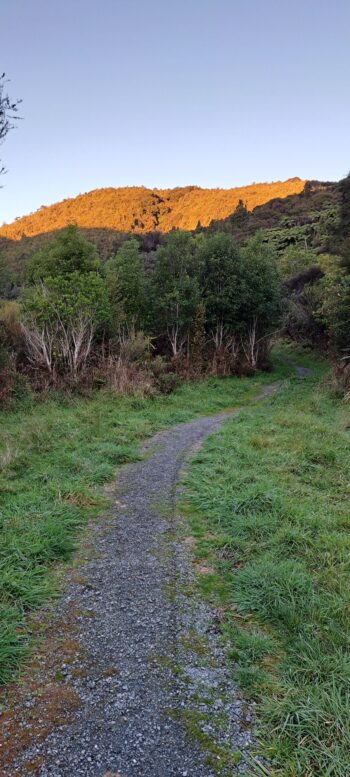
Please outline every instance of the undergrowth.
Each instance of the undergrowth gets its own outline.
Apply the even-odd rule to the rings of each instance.
[[[268,774],[286,777],[344,777],[350,774],[350,663],[349,656],[350,616],[350,515],[348,503],[350,487],[350,444],[348,410],[330,391],[324,365],[314,362],[312,375],[304,379],[292,378],[269,400],[254,408],[246,408],[208,439],[192,461],[186,476],[185,507],[197,542],[196,554],[213,568],[213,573],[198,579],[203,595],[225,606],[224,637],[228,642],[233,672],[245,696],[256,701],[258,713],[257,752],[253,754],[250,775]]]

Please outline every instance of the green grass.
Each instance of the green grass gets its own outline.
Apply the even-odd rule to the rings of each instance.
[[[1,411],[0,419],[0,684],[11,679],[24,657],[31,639],[28,615],[43,604],[55,591],[57,580],[54,570],[56,562],[68,560],[75,548],[79,529],[90,517],[103,510],[107,500],[102,496],[102,484],[112,479],[119,464],[138,459],[140,441],[161,428],[205,414],[215,413],[238,404],[243,404],[259,391],[259,387],[289,373],[291,368],[278,362],[273,374],[262,374],[251,379],[208,379],[199,384],[184,385],[171,396],[145,400],[139,397],[125,398],[101,392],[90,398],[69,399],[63,396],[41,402],[27,401],[15,411]]]
[[[204,595],[226,606],[224,634],[229,644],[233,670],[244,695],[257,701],[259,754],[265,756],[269,764],[267,772],[253,765],[249,773],[309,777],[345,777],[350,774],[350,584],[350,509],[350,452],[349,409],[332,394],[327,385],[324,365],[314,363],[312,376],[306,379],[293,378],[271,399],[254,408],[246,408],[209,438],[193,460],[185,478],[186,490],[185,504],[193,532],[197,538],[196,552],[200,558],[206,558],[215,571],[197,582]]]

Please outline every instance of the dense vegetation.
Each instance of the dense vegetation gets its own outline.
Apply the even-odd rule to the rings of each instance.
[[[193,230],[205,230],[207,222],[209,231],[227,231],[241,244],[258,231],[262,231],[265,240],[270,243],[280,252],[291,245],[308,249],[325,250],[325,245],[332,241],[333,229],[337,224],[340,213],[341,191],[340,185],[336,183],[307,182],[299,193],[277,192],[272,193],[273,199],[267,199],[264,204],[255,206],[245,195],[244,191],[229,204],[229,208],[220,218],[216,218],[213,211],[208,212],[208,219],[193,221]],[[136,234],[147,266],[152,262],[152,253],[162,240],[163,233],[159,229],[155,220],[147,225],[148,231],[138,232],[131,229],[122,231],[110,226],[80,227],[81,234],[95,245],[102,261],[111,257],[125,240]],[[0,228],[0,250],[6,259],[8,265],[14,268],[16,272],[20,271],[28,258],[54,236],[55,228],[52,224],[51,229],[29,236],[25,234],[14,239],[6,238]],[[182,202],[182,208],[191,207],[185,198]],[[188,223],[185,210],[183,214],[184,223]],[[68,222],[68,216],[61,223],[66,226]],[[70,216],[74,224],[74,215]],[[100,223],[104,223],[101,214]],[[99,223],[97,217],[93,223]],[[13,229],[11,225],[6,229]]]
[[[171,388],[175,373],[188,376],[206,374],[227,374],[249,372],[266,365],[270,339],[278,323],[280,314],[280,287],[277,272],[269,252],[258,236],[254,238],[242,249],[227,234],[195,235],[177,230],[170,233],[155,253],[152,272],[146,274],[137,239],[126,241],[112,258],[102,267],[93,245],[84,240],[75,227],[69,227],[33,256],[27,266],[19,301],[4,303],[0,309],[3,370],[2,399],[18,390],[18,376],[25,376],[33,385],[44,384],[48,386],[104,383],[125,391],[130,386],[147,392],[153,385]]]
[[[186,479],[187,510],[197,540],[196,553],[201,565],[213,571],[198,580],[201,590],[219,605],[221,628],[229,642],[233,671],[244,694],[257,702],[259,753],[267,758],[266,769],[260,757],[252,759],[252,775],[332,775],[342,777],[350,773],[349,701],[349,511],[347,507],[350,471],[349,433],[346,407],[336,399],[323,380],[326,366],[309,359],[306,363],[313,368],[310,376],[301,380],[297,377],[287,382],[267,404],[245,409],[239,416],[227,422],[222,430],[207,441],[191,463]]]
[[[264,364],[264,335],[273,331],[278,319],[277,286],[281,283],[284,312],[282,326],[290,337],[328,351],[336,359],[339,381],[347,392],[349,379],[347,356],[349,337],[349,177],[337,184],[308,183],[301,194],[273,200],[249,212],[242,201],[228,219],[214,222],[206,229],[199,227],[191,233],[174,230],[165,236],[155,232],[136,237],[113,233],[94,250],[95,266],[80,277],[80,292],[89,285],[90,302],[94,294],[106,295],[101,309],[92,311],[94,322],[88,331],[92,333],[87,362],[82,352],[76,372],[88,362],[98,370],[101,354],[111,356],[110,345],[115,357],[117,341],[126,356],[130,336],[142,331],[149,339],[142,343],[148,369],[151,354],[161,356],[172,360],[172,371],[189,374],[208,370],[225,372]],[[22,369],[28,356],[28,340],[44,287],[43,278],[34,277],[30,268],[33,262],[44,262],[58,250],[71,250],[67,235],[74,232],[59,231],[51,240],[39,235],[38,250],[31,254],[21,272],[16,265],[17,257],[5,253],[0,261],[0,295],[10,300],[20,299],[22,320],[27,332],[26,347],[22,348],[24,330],[15,322],[19,311],[14,304],[2,308],[2,344],[10,344],[10,351],[17,353],[16,362]],[[254,273],[263,263],[267,276],[259,281],[265,289],[272,283],[271,307],[262,314],[264,325],[257,334],[260,354],[258,360],[249,343],[253,327],[252,313]],[[214,285],[209,289],[216,273],[215,262],[220,267],[221,281],[226,290],[223,336],[218,339],[220,323],[212,314],[211,298],[220,306]],[[53,305],[53,282],[61,286],[55,293],[63,294],[62,270],[53,269],[62,279],[49,280]],[[74,239],[84,253],[88,241],[77,228]],[[139,337],[131,349],[140,363],[142,347]],[[74,277],[70,270],[63,272],[66,284],[71,285]],[[76,316],[83,297],[78,295],[74,303]],[[249,289],[249,301],[240,290],[241,283]],[[164,372],[164,366],[151,360],[153,365]],[[85,299],[85,317],[90,303]],[[26,251],[30,251],[31,243],[27,238]],[[92,244],[96,246],[96,236],[92,233]],[[51,359],[45,353],[40,361]],[[134,312],[130,317],[130,298]],[[54,372],[62,374],[62,366]],[[238,299],[241,305],[234,311]]]
[[[123,232],[133,232],[140,233],[156,230],[167,232],[174,228],[194,230],[199,221],[204,227],[214,219],[221,219],[233,212],[239,200],[243,199],[249,210],[276,197],[284,197],[302,191],[305,182],[298,178],[294,178],[287,181],[258,184],[230,189],[204,189],[194,186],[164,190],[151,190],[144,187],[109,188],[95,190],[50,206],[42,206],[37,212],[15,220],[11,225],[3,225],[0,229],[0,236],[16,240],[20,239],[23,235],[30,236],[63,228],[73,223],[81,227],[111,229]]]
[[[254,265],[261,267],[262,260],[271,281],[273,277],[270,318],[258,334],[260,355],[257,362],[264,364],[264,337],[277,324],[276,287],[282,281],[284,315],[282,325],[286,333],[295,339],[330,352],[338,361],[338,376],[346,391],[349,380],[347,362],[349,307],[349,178],[337,184],[308,182],[300,193],[274,199],[250,211],[246,203],[240,200],[235,210],[226,219],[212,220],[207,228],[198,224],[191,233],[174,230],[167,235],[161,234],[159,224],[144,223],[145,230],[156,226],[158,231],[135,235],[108,230],[76,230],[75,239],[83,246],[87,236],[95,248],[96,267],[79,280],[80,286],[92,284],[88,295],[108,293],[100,310],[91,311],[94,321],[88,360],[97,367],[97,345],[104,344],[101,353],[110,355],[110,345],[118,341],[127,351],[126,336],[141,331],[152,340],[143,343],[147,353],[172,359],[172,367],[189,375],[195,369],[225,371],[255,365],[256,358],[249,344],[253,322],[247,308],[255,301],[251,291],[249,301],[241,295],[240,284],[251,288],[254,283]],[[16,363],[22,365],[28,352],[29,322],[34,323],[34,284],[36,288],[36,307],[39,303],[38,285],[42,280],[31,275],[32,256],[52,256],[52,246],[63,245],[68,236],[63,229],[53,236],[42,234],[33,239],[24,237],[13,252],[16,241],[7,241],[0,263],[0,295],[9,300],[21,299],[21,310],[26,316],[27,340]],[[219,335],[220,321],[212,318],[211,301],[216,295],[215,287],[207,288],[216,274],[215,263],[222,268],[221,281],[226,289],[225,338]],[[190,209],[188,198],[201,191],[190,186],[186,191],[174,190],[171,194],[173,204]],[[18,351],[20,329],[14,333],[15,305],[2,312],[2,318],[10,318],[12,329],[12,351]],[[130,316],[130,303],[124,299],[125,294],[132,298],[133,316]],[[75,303],[76,314],[83,297],[79,293]],[[64,271],[67,285],[74,277]],[[138,288],[135,296],[132,280],[133,275]],[[136,352],[140,353],[141,339],[137,340]],[[229,321],[228,304],[235,320]],[[3,330],[2,340],[11,339]],[[237,299],[243,303],[234,311]],[[51,277],[50,284],[52,303],[53,281]],[[85,299],[85,314],[90,303]],[[60,278],[60,295],[64,291]],[[206,359],[195,350],[205,352]]]

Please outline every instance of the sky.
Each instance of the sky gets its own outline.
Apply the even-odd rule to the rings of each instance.
[[[40,207],[98,187],[140,185],[162,188],[187,185],[224,188],[297,176],[310,179],[337,180],[347,174],[350,167],[349,152],[350,106],[350,0],[0,0],[1,47],[0,52],[0,72],[6,71],[10,96],[22,98],[21,118],[0,149],[0,155],[8,171],[0,183],[0,225]]]

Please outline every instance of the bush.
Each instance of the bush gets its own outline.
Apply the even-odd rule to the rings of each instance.
[[[350,401],[350,362],[349,358],[344,360],[340,360],[334,365],[333,370],[333,382],[335,387],[344,397],[346,401]]]
[[[181,378],[179,374],[172,371],[164,372],[159,374],[155,379],[155,384],[156,388],[160,393],[169,395],[178,388],[181,384]]]
[[[0,406],[7,406],[27,395],[29,390],[28,382],[25,376],[18,371],[18,363],[20,360],[21,351],[23,343],[21,328],[18,317],[19,313],[19,307],[17,303],[13,302],[4,302],[0,307]]]

